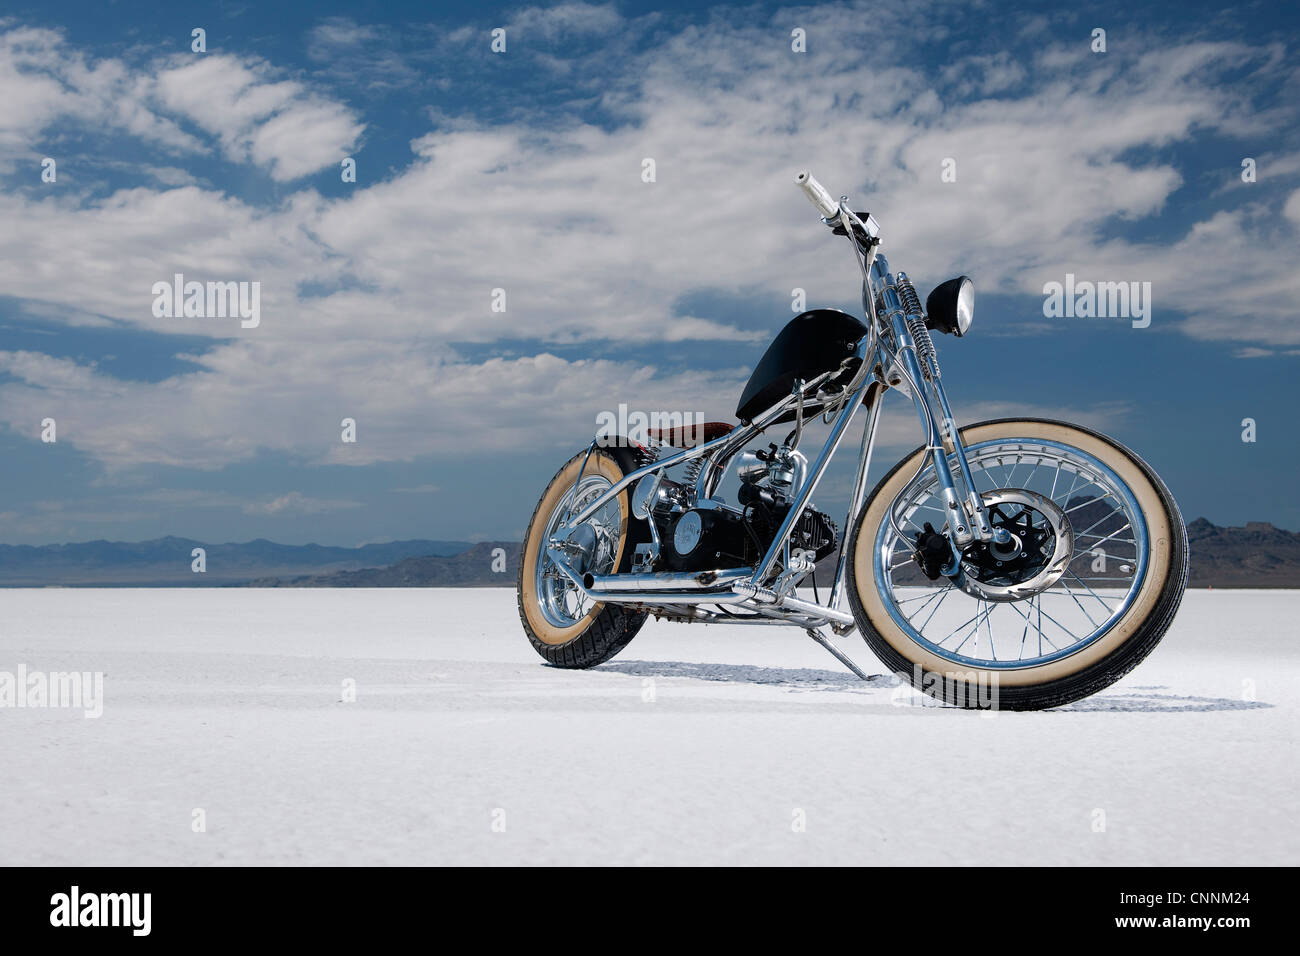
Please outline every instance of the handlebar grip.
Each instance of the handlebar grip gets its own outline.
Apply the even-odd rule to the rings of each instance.
[[[796,177],[796,183],[801,189],[810,203],[814,205],[825,220],[837,220],[839,213],[839,205],[824,186],[814,178],[808,170],[801,170]]]

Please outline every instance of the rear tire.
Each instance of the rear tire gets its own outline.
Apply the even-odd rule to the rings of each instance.
[[[564,627],[549,618],[543,608],[544,595],[538,590],[537,562],[544,561],[544,539],[556,513],[565,503],[586,459],[583,479],[601,475],[611,486],[637,466],[631,452],[625,448],[594,449],[589,458],[584,450],[566,463],[547,486],[531,518],[522,546],[517,587],[517,602],[520,620],[531,644],[542,658],[556,667],[579,669],[592,667],[611,659],[630,642],[645,622],[648,614],[615,604],[594,603],[576,622]],[[630,569],[636,542],[650,537],[644,523],[630,516],[628,489],[617,497],[620,521],[612,569],[622,573]]]

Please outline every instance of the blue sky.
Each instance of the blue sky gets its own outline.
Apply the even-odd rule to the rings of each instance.
[[[0,541],[29,543],[164,536],[351,544],[394,538],[517,538],[550,474],[593,433],[598,412],[618,407],[694,411],[729,420],[749,368],[790,314],[791,289],[804,288],[809,304],[855,308],[855,268],[828,237],[790,181],[801,166],[879,217],[889,260],[927,288],[964,271],[978,287],[977,323],[969,338],[939,342],[949,394],[962,421],[1022,413],[1091,423],[1137,448],[1166,478],[1188,517],[1300,527],[1296,497],[1300,273],[1300,66],[1295,5],[1079,4],[1060,12],[1042,4],[868,3],[800,6],[385,4],[6,4],[0,14],[0,445],[4,463]],[[1148,329],[1121,319],[1044,318],[1042,287],[1069,274],[1088,280],[1151,282],[1154,315]],[[260,282],[262,322],[154,316],[152,286],[179,271],[191,280]],[[916,440],[910,409],[893,401],[878,462],[885,468]],[[342,418],[357,420],[357,443],[340,442]],[[42,419],[56,419],[57,443],[40,441]],[[1240,441],[1245,417],[1257,421],[1258,441]],[[506,52],[491,52],[492,29],[506,29]],[[205,29],[207,52],[191,51],[192,28]],[[341,180],[342,158],[356,160],[356,183]],[[506,289],[506,312],[489,309],[495,288]],[[806,53],[791,51],[793,29],[806,31]],[[1106,52],[1091,50],[1093,29],[1106,30]],[[44,158],[56,160],[56,181],[41,181]],[[1244,158],[1255,159],[1256,181],[1241,181]],[[655,159],[655,182],[641,180],[644,158]],[[838,471],[824,494],[846,488]]]

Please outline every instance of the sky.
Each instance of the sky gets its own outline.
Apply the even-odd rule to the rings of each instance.
[[[618,404],[733,421],[736,399],[765,345],[791,316],[795,288],[811,307],[857,308],[857,269],[792,183],[802,167],[877,217],[892,268],[906,270],[922,290],[967,273],[978,291],[971,334],[937,342],[953,412],[962,423],[1012,415],[1058,418],[1098,427],[1134,448],[1163,475],[1186,515],[1229,525],[1257,519],[1300,531],[1297,424],[1300,368],[1300,18],[1295,4],[1099,3],[831,3],[808,5],[381,3],[0,3],[0,543],[162,537],[352,545],[397,538],[518,539],[547,480]],[[1044,288],[1069,276],[1084,281],[1150,283],[1150,319],[1046,316]],[[155,287],[180,273],[189,281],[258,283],[259,319],[159,314]],[[920,431],[905,398],[887,402],[875,475],[914,446]],[[828,475],[825,496],[848,492],[843,467]]]

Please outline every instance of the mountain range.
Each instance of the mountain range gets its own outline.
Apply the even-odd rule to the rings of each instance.
[[[1242,527],[1220,527],[1201,517],[1188,525],[1191,570],[1189,587],[1282,588],[1300,587],[1300,534],[1280,529],[1266,522],[1251,522]],[[249,582],[257,586],[338,587],[433,587],[512,586],[516,580],[519,543],[513,542],[480,543],[462,554],[407,558],[388,567],[303,576],[297,579]],[[824,584],[833,578],[835,560],[833,556],[818,564],[818,581]],[[497,547],[505,550],[506,571],[492,571],[492,552]],[[915,583],[922,583],[918,573]]]
[[[0,544],[0,586],[130,586],[149,587],[245,584],[254,579],[325,573],[389,565],[412,556],[461,554],[471,547],[470,542],[427,540],[394,541],[351,548],[316,545],[286,545],[262,539],[241,543],[210,543],[172,536],[140,542],[96,541],[38,546]],[[204,572],[193,571],[194,549],[203,548]]]
[[[0,545],[0,586],[94,586],[423,587],[513,586],[517,575],[519,543],[503,541],[471,543],[458,541],[415,540],[370,544],[355,548],[315,545],[285,545],[261,539],[244,543],[209,544],[188,538],[170,537],[135,543],[101,541],[47,546]],[[1263,522],[1250,522],[1240,527],[1221,527],[1199,517],[1188,525],[1191,565],[1190,587],[1300,588],[1300,535]],[[205,548],[206,571],[198,574],[191,569],[193,548]],[[834,563],[832,558],[821,564],[820,582],[830,581]]]

